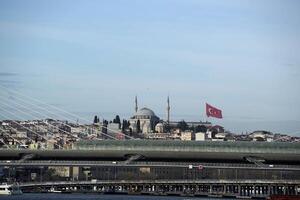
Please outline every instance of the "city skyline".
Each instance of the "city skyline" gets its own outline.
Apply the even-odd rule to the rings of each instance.
[[[146,2],[132,1],[128,2],[120,1],[101,2],[97,1],[78,1],[74,3],[70,1],[0,1],[0,84],[10,89],[20,91],[25,94],[83,116],[92,120],[94,114],[109,118],[118,114],[124,118],[132,116],[134,109],[134,97],[138,95],[140,107],[147,106],[165,120],[167,96],[170,95],[171,113],[171,120],[205,120],[205,102],[210,103],[222,109],[224,116],[223,120],[208,119],[214,123],[222,125],[229,130],[240,132],[261,129],[300,135],[300,67],[299,45],[300,25],[299,2],[293,0],[279,1],[190,1],[156,1]],[[1,91],[0,95],[8,97],[11,95]]]

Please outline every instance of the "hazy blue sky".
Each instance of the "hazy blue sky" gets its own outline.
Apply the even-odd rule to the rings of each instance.
[[[138,95],[140,106],[147,106],[154,110],[161,118],[165,118],[166,97],[170,94],[172,119],[204,120],[204,106],[207,101],[223,110],[224,119],[212,121],[235,131],[262,129],[300,133],[300,0],[165,0],[143,1],[115,0],[99,1],[45,0],[27,1],[0,0],[0,84],[73,112],[92,118],[95,112],[107,118],[119,113],[122,117],[129,117],[133,112],[134,95]]]

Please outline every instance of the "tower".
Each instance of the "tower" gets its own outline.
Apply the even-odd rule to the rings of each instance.
[[[167,102],[167,124],[169,124],[170,120],[170,104],[169,97],[168,95]]]
[[[139,111],[138,110],[138,105],[137,96],[135,96],[135,112]]]

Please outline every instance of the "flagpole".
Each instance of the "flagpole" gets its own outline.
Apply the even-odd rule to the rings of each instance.
[[[207,109],[207,103],[205,103],[205,110],[204,114],[205,118],[205,122],[208,122]]]
[[[208,118],[207,114],[205,114],[206,118],[206,122],[208,122],[209,116]]]
[[[205,107],[203,115],[205,115],[203,117],[203,121],[204,119],[206,123],[207,122],[206,109],[206,105]]]

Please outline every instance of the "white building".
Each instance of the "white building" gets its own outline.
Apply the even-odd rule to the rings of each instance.
[[[199,132],[195,133],[195,140],[198,141],[205,141],[206,139],[206,133],[202,132]]]
[[[266,141],[270,142],[273,141],[274,135],[272,133],[265,131],[255,131],[249,135],[253,140],[254,141]]]
[[[162,123],[158,123],[155,127],[155,131],[158,133],[163,133],[164,131],[164,127]]]
[[[144,134],[157,132],[158,133],[162,133],[166,130],[164,130],[164,126],[161,122],[160,118],[157,116],[155,114],[151,109],[145,107],[140,109],[138,109],[138,104],[137,97],[135,97],[135,115],[129,119],[130,127],[131,128],[133,132],[139,132],[140,132]],[[167,99],[167,113],[166,120],[167,124],[169,123],[170,119],[170,105],[169,96]],[[140,127],[140,130],[138,131],[138,123]]]
[[[137,132],[138,124],[139,122],[141,132],[145,134],[149,133],[154,132],[155,127],[156,125],[159,121],[159,119],[151,109],[147,108],[143,108],[139,110],[138,110],[134,116],[130,119],[129,120],[130,124],[130,128],[132,128],[133,132]]]
[[[216,137],[211,140],[213,141],[224,141],[226,137],[226,133],[222,132],[223,133],[218,133],[214,136]]]
[[[211,130],[207,130],[206,135],[207,133],[206,138],[209,140],[213,139],[212,138],[212,131]]]
[[[190,131],[184,131],[186,132],[181,132],[181,138],[180,136],[181,140],[184,140],[189,141],[193,139],[193,133]]]

